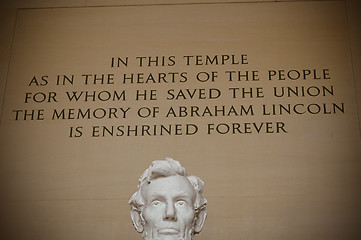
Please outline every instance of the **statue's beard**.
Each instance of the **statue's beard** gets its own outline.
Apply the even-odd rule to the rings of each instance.
[[[145,226],[144,228],[143,235],[143,239],[146,240],[193,240],[193,232],[194,232],[193,228],[189,229],[187,228],[183,231],[185,232],[180,232],[176,235],[168,235],[160,234],[158,233],[156,228],[149,227]]]

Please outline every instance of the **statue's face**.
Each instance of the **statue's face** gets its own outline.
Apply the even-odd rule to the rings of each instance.
[[[196,197],[196,193],[193,187],[186,177],[176,175],[174,176],[160,178],[152,180],[150,184],[144,184],[142,190],[142,194],[145,204],[142,213],[143,218],[145,222],[143,237],[147,240],[192,240],[193,228],[195,217],[194,202]]]

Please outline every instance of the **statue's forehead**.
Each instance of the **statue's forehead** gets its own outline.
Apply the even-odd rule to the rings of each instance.
[[[142,195],[145,200],[150,197],[157,196],[175,196],[173,197],[180,196],[188,196],[193,199],[196,195],[195,190],[191,183],[186,177],[179,175],[173,175],[175,176],[164,177],[160,177],[153,179],[148,183],[144,183],[141,190],[142,191]]]

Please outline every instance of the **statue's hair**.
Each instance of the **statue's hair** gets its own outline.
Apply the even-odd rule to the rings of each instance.
[[[207,200],[201,196],[204,187],[204,183],[199,177],[193,176],[187,176],[186,170],[181,165],[179,162],[171,158],[166,158],[165,160],[161,160],[153,161],[149,168],[145,170],[145,171],[141,176],[139,180],[138,189],[132,196],[129,202],[132,207],[132,210],[136,211],[141,212],[144,205],[144,201],[143,197],[141,193],[142,186],[146,183],[150,183],[152,179],[163,177],[167,177],[176,175],[180,175],[186,177],[192,185],[197,193],[194,207],[197,214],[201,210],[205,208]]]

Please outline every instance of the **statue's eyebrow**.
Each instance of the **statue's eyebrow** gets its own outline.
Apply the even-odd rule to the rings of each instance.
[[[160,199],[161,200],[165,199],[165,196],[161,194],[158,193],[160,192],[155,192],[157,193],[154,193],[149,196],[149,200]]]
[[[180,193],[175,195],[173,198],[174,199],[183,199],[192,200],[192,196],[186,192],[182,193]]]

